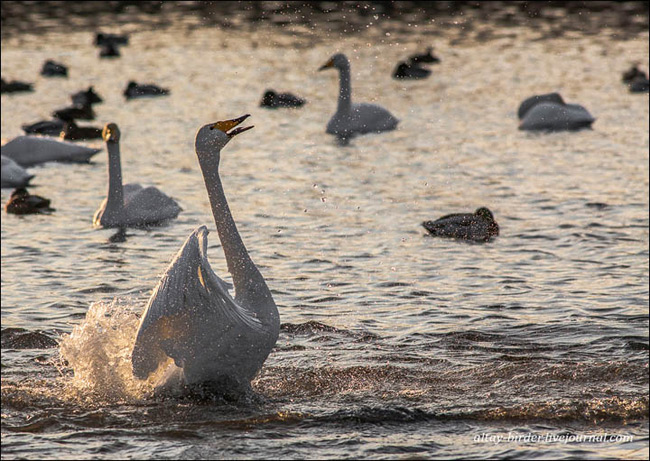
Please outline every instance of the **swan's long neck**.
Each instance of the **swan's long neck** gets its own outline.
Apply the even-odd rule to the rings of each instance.
[[[104,216],[109,219],[113,216],[117,216],[122,211],[124,204],[122,178],[119,145],[117,142],[107,142],[108,158],[108,171],[109,179],[107,201],[106,207],[104,212]]]
[[[247,294],[255,296],[263,295],[272,299],[270,292],[263,277],[250,257],[237,229],[228,204],[218,172],[218,163],[213,155],[208,156],[200,156],[199,161],[206,186],[215,222],[227,263],[228,269],[232,276],[238,298],[246,298]]]
[[[349,64],[339,68],[340,84],[340,88],[339,95],[337,113],[349,113],[351,110],[351,79],[350,68]]]

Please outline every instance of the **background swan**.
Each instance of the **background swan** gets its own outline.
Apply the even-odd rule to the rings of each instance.
[[[3,188],[26,187],[34,176],[35,175],[30,174],[23,168],[11,159],[2,155],[1,158],[1,187]]]
[[[278,310],[263,277],[251,259],[240,237],[229,209],[218,172],[220,150],[236,135],[253,127],[237,128],[228,132],[248,116],[203,126],[196,135],[195,146],[219,236],[236,291],[235,299],[229,294],[227,284],[213,272],[207,259],[207,230],[204,225],[192,232],[164,274],[149,301],[140,323],[132,354],[133,375],[144,380],[169,358],[173,359],[178,368],[164,378],[168,384],[179,379],[185,384],[210,383],[220,390],[249,389],[251,380],[262,366],[278,338],[280,322]]]
[[[80,146],[69,142],[60,141],[44,137],[32,136],[18,136],[5,144],[0,149],[2,155],[12,159],[21,166],[28,167],[35,165],[52,161],[80,163],[88,163],[92,157],[98,153],[101,149],[89,148],[84,146]]]
[[[577,130],[585,128],[590,128],[595,119],[583,106],[576,104],[566,104],[558,92],[530,97],[520,104],[518,115],[522,121],[519,127],[520,130],[537,131],[558,131]]]
[[[399,122],[389,111],[378,105],[365,103],[352,104],[351,95],[351,83],[350,64],[348,59],[344,54],[338,53],[331,57],[332,58],[318,70],[324,70],[333,67],[339,69],[340,87],[337,110],[328,123],[326,131],[327,133],[336,135],[341,138],[348,138],[358,134],[394,130]]]
[[[106,143],[108,154],[108,191],[107,196],[93,216],[93,225],[97,227],[135,227],[149,225],[176,218],[181,210],[177,202],[169,197],[153,186],[144,188],[139,184],[122,184],[121,163],[119,146],[120,132],[116,124],[110,123],[103,128],[103,137]]]

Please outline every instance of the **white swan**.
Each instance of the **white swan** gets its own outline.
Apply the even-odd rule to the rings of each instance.
[[[1,158],[1,188],[9,188],[26,187],[34,176],[35,175],[30,174],[23,168],[11,159],[2,155]]]
[[[176,218],[181,210],[177,202],[169,197],[153,186],[144,188],[138,184],[130,184],[122,185],[121,165],[119,148],[120,132],[116,124],[110,123],[104,127],[102,134],[107,146],[108,156],[108,191],[107,196],[93,216],[93,226],[98,227],[134,227],[150,225]]]
[[[27,167],[51,161],[81,163],[85,163],[89,162],[91,157],[98,153],[101,149],[90,148],[78,145],[73,143],[60,141],[44,137],[32,136],[18,136],[2,146],[0,150],[3,156],[10,158],[23,167]]]
[[[236,291],[234,299],[230,294],[226,283],[213,272],[207,258],[207,230],[204,225],[192,232],[162,277],[150,298],[140,323],[132,354],[133,375],[144,380],[170,357],[178,367],[165,377],[166,384],[179,382],[185,384],[211,383],[220,389],[249,389],[251,380],[262,366],[278,338],[280,322],[278,311],[266,282],[250,257],[241,239],[229,209],[218,172],[220,150],[236,135],[253,127],[237,128],[228,132],[243,121],[247,116],[203,126],[196,135],[195,146],[219,236]]]
[[[358,134],[394,130],[399,122],[389,111],[378,105],[365,103],[353,104],[351,98],[351,85],[350,64],[348,59],[344,54],[338,53],[331,57],[329,61],[321,67],[318,71],[334,67],[339,70],[340,86],[337,111],[328,122],[326,132],[335,135],[340,138],[349,138]]]

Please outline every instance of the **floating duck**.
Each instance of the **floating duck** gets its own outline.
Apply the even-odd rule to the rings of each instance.
[[[299,107],[305,104],[305,100],[289,93],[277,93],[272,90],[267,90],[264,94],[260,104],[261,107],[274,108],[285,108]]]
[[[5,211],[8,213],[20,215],[31,214],[48,214],[56,210],[50,207],[50,200],[37,195],[31,195],[23,186],[13,191],[9,199],[5,205]]]
[[[133,81],[130,81],[127,86],[124,92],[124,96],[128,99],[143,97],[148,97],[168,95],[170,93],[169,89],[162,88],[152,84],[148,84],[140,85]]]
[[[66,77],[68,76],[68,70],[66,66],[62,64],[55,62],[51,60],[47,60],[43,65],[41,71],[41,75],[49,77],[53,77],[57,76]]]
[[[480,207],[473,213],[463,213],[446,215],[434,221],[426,221],[421,224],[426,229],[434,236],[476,241],[488,241],[493,237],[499,235],[499,227],[495,220],[493,215],[489,209],[485,207]]]

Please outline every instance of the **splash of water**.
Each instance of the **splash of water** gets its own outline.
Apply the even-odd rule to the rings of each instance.
[[[74,375],[67,386],[73,395],[83,400],[88,399],[116,402],[139,400],[143,398],[153,390],[153,379],[142,381],[138,380],[133,376],[131,368],[131,351],[139,322],[134,303],[127,300],[115,299],[111,302],[96,302],[91,305],[83,322],[75,326],[71,334],[62,336],[59,349],[61,356],[72,370]]]

